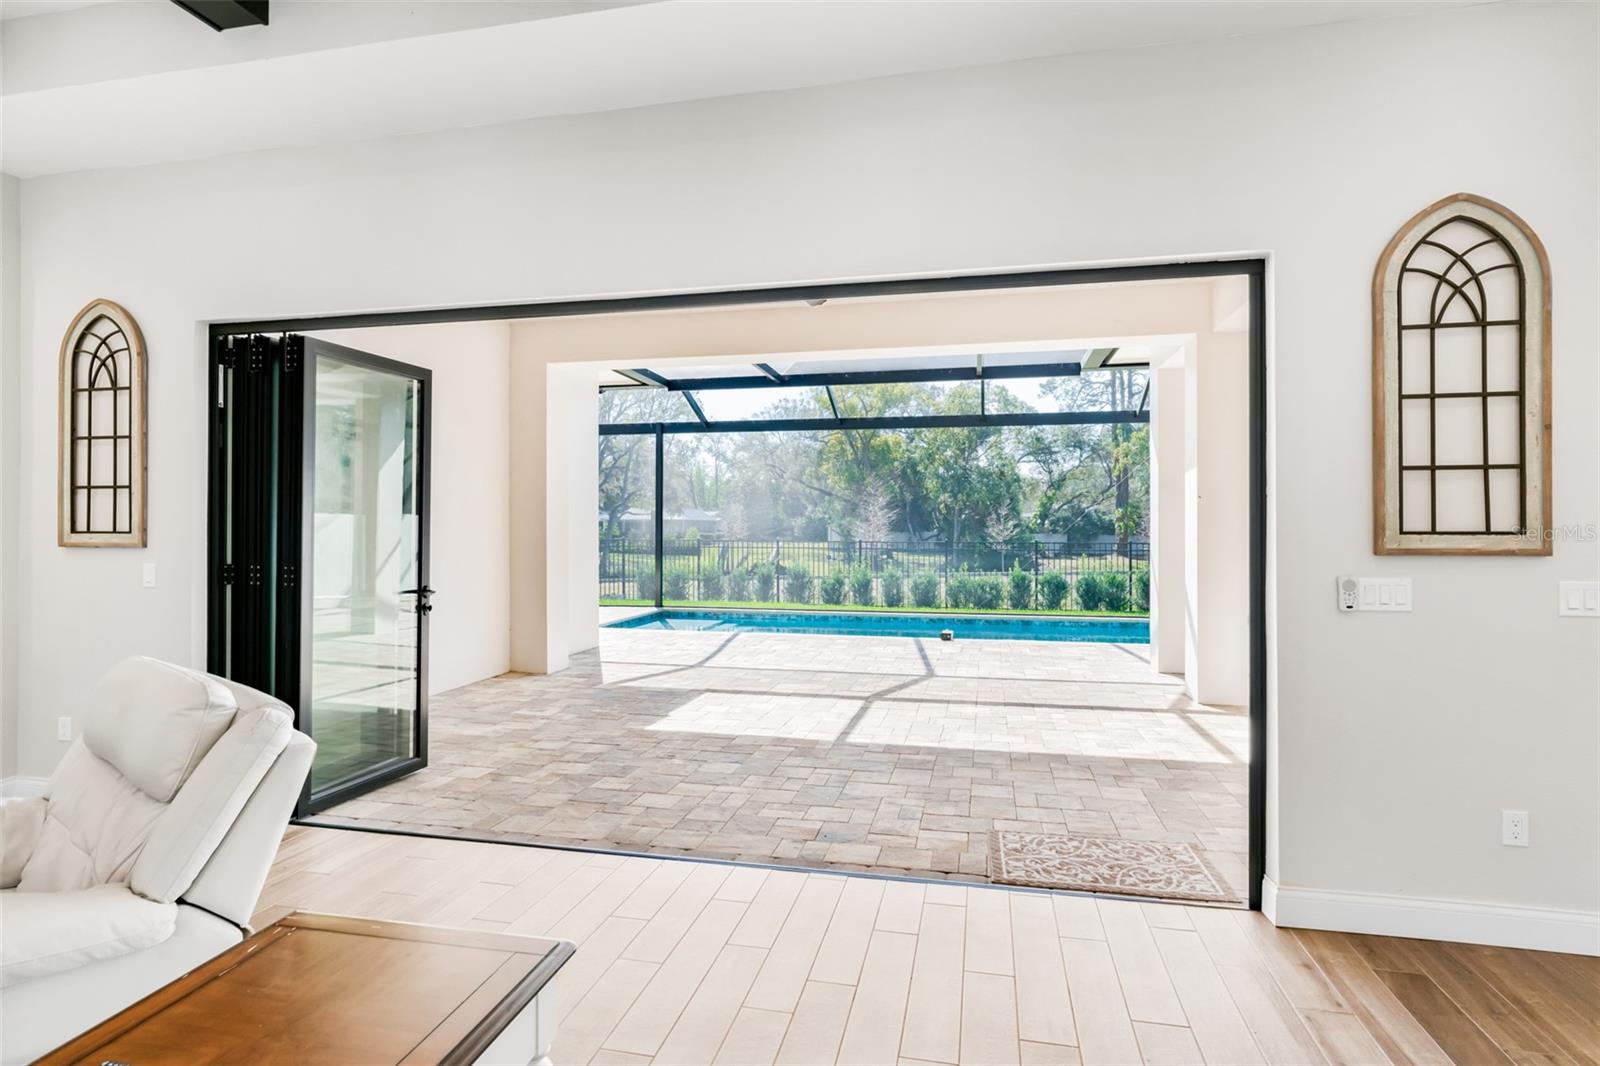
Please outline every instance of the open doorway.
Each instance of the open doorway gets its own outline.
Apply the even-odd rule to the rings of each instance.
[[[1239,420],[1230,542],[1238,551],[1229,641],[1197,640],[1184,621],[1190,607],[1220,606],[1199,582],[1210,568],[1160,555],[1161,485],[1190,480],[1186,458],[1151,461],[1148,642],[1131,654],[1138,641],[1016,641],[818,634],[807,648],[771,645],[765,633],[657,633],[640,626],[598,630],[590,647],[573,642],[564,669],[541,676],[508,674],[435,696],[430,769],[322,814],[327,824],[773,863],[858,869],[902,875],[994,879],[992,833],[1064,828],[1070,833],[1154,844],[1207,832],[1229,857],[1209,862],[1232,899],[1255,904],[1260,882],[1265,660],[1261,614],[1264,556],[1261,263],[1252,262],[936,281],[953,303],[966,295],[1067,292],[1083,280],[1102,287],[1100,303],[1125,284],[1238,278],[1239,315],[1229,324],[1212,314],[1186,331],[1162,328],[1162,364],[1147,366],[1147,420],[1160,418],[1160,380],[1197,381],[1188,358],[1213,342],[1183,336],[1224,333],[1238,360],[1230,407]],[[599,315],[649,316],[653,334],[677,338],[696,316],[823,299],[840,308],[877,299],[916,300],[900,282],[890,295],[860,285],[767,294],[712,295],[528,308],[450,312],[472,321],[505,314],[513,330],[562,322],[598,327]],[[1163,675],[1157,657],[1173,653],[1173,633],[1185,662],[1206,647],[1233,646],[1239,695],[1207,704],[1186,667]],[[602,593],[598,506],[564,519],[593,554],[563,575],[545,555],[547,580],[567,580],[574,604],[587,586],[591,606]],[[610,369],[650,366],[579,344],[547,348],[547,382]],[[849,584],[863,560],[852,543],[847,567],[811,569],[808,607],[864,605]],[[933,704],[961,720],[926,751],[894,751],[894,766],[883,766],[882,750],[923,744],[930,724],[918,718]],[[1132,774],[1104,744],[1118,735],[1137,738],[1148,775]],[[1154,335],[1131,332],[1048,338],[1131,350]],[[867,560],[873,616],[915,613],[886,605],[884,574]],[[347,323],[397,332],[422,325],[395,316]],[[843,604],[822,601],[819,577],[844,577]],[[1037,605],[1047,561],[1025,575],[1029,605]],[[657,365],[690,366],[694,350],[679,344]],[[991,709],[1017,727],[1018,737],[1006,740],[985,715]],[[808,349],[859,362],[865,346]],[[1111,710],[1133,725],[1079,723]],[[656,567],[656,593],[670,607],[666,567]],[[948,571],[940,580],[940,611],[951,611]],[[699,362],[724,367],[736,359],[720,349]],[[704,601],[704,571],[686,587]],[[977,569],[971,578],[1000,577],[1000,567]],[[346,323],[322,319],[303,328],[330,329]],[[713,567],[722,586],[736,567]],[[1187,489],[1178,493],[1179,513],[1188,515]],[[256,323],[251,329],[287,328],[291,323]],[[1119,575],[1135,596],[1138,579]],[[742,355],[784,353],[749,347]],[[546,643],[558,635],[547,617]],[[433,618],[443,632],[449,611]]]

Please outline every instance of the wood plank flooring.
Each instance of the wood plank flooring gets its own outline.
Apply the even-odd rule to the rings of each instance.
[[[1600,1063],[1600,959],[1433,942],[1275,929],[1260,914],[952,884],[930,884],[292,826],[286,835],[260,904],[573,939],[580,950],[556,980],[561,1029],[554,1051],[556,1063],[768,1064],[1437,1063],[1584,1066]]]

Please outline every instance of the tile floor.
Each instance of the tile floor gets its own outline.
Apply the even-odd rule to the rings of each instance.
[[[938,642],[904,638],[602,629],[599,649],[575,655],[569,669],[547,676],[508,674],[433,697],[429,716],[430,767],[320,815],[320,824],[401,828],[492,840],[549,843],[978,881],[987,880],[987,835],[991,829],[1092,834],[1196,844],[1242,897],[1245,880],[1248,719],[1243,709],[1201,706],[1188,699],[1177,682],[1150,669],[1147,646],[1009,641]]]
[[[551,1059],[557,1063],[717,1066],[932,1063],[1002,1066],[1092,1064],[1403,1063],[1575,1066],[1600,1061],[1600,1019],[1593,1008],[1600,959],[1438,942],[1276,929],[1260,913],[968,885],[941,884],[291,827],[265,886],[255,925],[264,926],[287,908],[573,940],[579,948],[551,986],[560,1022]]]

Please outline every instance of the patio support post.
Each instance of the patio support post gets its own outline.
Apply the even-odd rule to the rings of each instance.
[[[655,605],[659,610],[663,605],[664,564],[664,428],[659,422],[655,427],[654,442],[655,465],[654,504],[654,558],[656,582],[655,587]]]

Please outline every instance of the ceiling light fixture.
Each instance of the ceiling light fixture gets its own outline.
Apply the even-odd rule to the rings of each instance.
[[[220,31],[247,26],[268,25],[269,0],[173,0],[177,5],[215,30]]]

